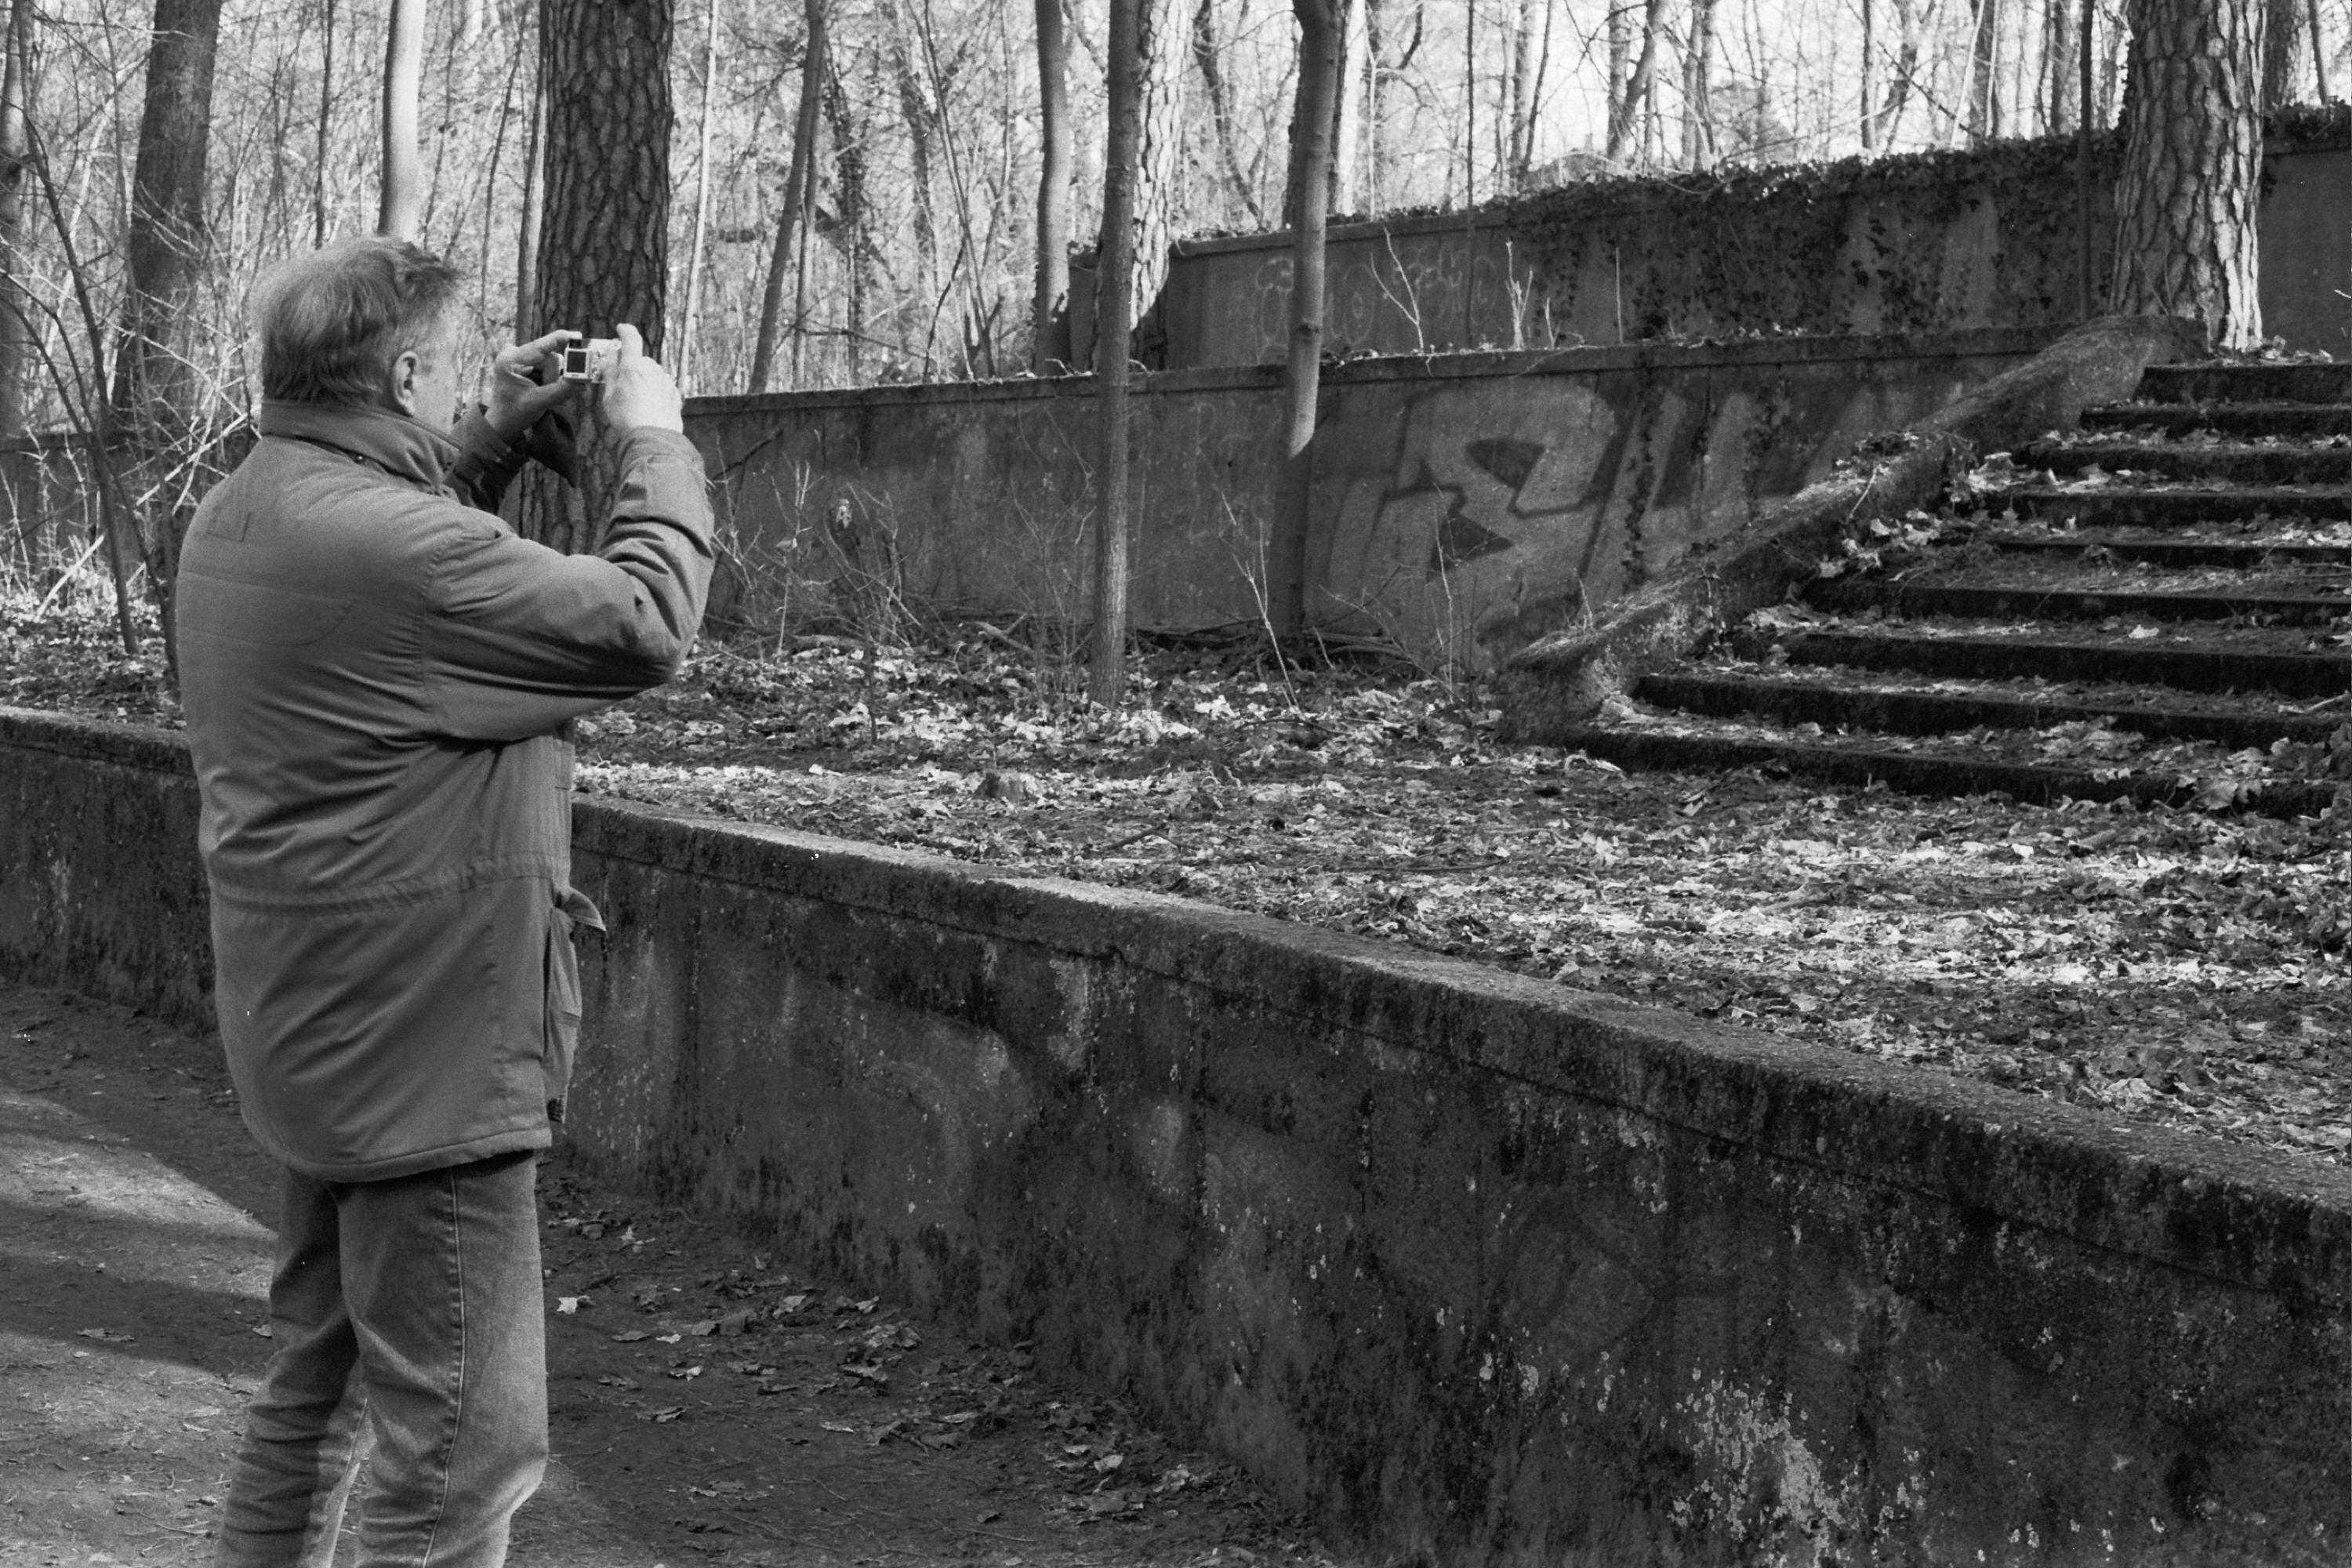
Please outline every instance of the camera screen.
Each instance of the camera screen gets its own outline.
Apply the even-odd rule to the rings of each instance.
[[[562,373],[568,376],[586,375],[590,367],[590,352],[584,340],[575,339],[562,350]]]

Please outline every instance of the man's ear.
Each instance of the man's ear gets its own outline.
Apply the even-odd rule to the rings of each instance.
[[[421,354],[416,351],[409,349],[397,355],[387,374],[386,393],[393,407],[413,418],[417,413],[416,385],[422,368]]]

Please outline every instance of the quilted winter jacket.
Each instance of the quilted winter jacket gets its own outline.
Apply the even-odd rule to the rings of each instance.
[[[265,404],[256,448],[200,506],[183,551],[176,601],[183,702],[201,795],[200,849],[210,879],[218,1020],[247,1126],[273,1156],[297,1171],[330,1182],[388,1178],[547,1144],[566,1088],[580,1004],[572,927],[602,922],[568,881],[572,746],[557,732],[570,720],[665,681],[697,635],[712,566],[711,520],[699,456],[681,436],[640,430],[621,442],[621,485],[602,551],[571,557],[521,539],[490,511],[521,461],[477,414],[449,437],[388,410]]]

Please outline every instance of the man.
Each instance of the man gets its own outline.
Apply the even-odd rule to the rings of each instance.
[[[671,677],[696,636],[712,565],[711,524],[699,458],[683,437],[677,390],[627,325],[600,405],[619,458],[620,485],[601,552],[569,557],[520,538],[492,513],[535,425],[579,384],[532,381],[556,335],[496,355],[486,407],[458,421],[457,272],[409,243],[373,237],[343,241],[279,267],[255,290],[263,394],[257,447],[198,510],[178,574],[179,659],[212,906],[219,1024],[247,1127],[285,1169],[270,1315],[276,1351],[251,1409],[216,1551],[223,1568],[327,1563],[356,1461],[372,1447],[361,1532],[362,1563],[473,1568],[503,1561],[510,1516],[538,1484],[546,1455],[542,1300],[533,1176],[564,1094],[580,1004],[571,928],[600,921],[567,879],[572,751],[562,725]]]

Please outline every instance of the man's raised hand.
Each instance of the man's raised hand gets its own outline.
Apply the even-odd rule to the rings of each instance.
[[[488,394],[486,416],[493,430],[509,444],[520,441],[549,410],[576,395],[580,384],[562,380],[550,362],[571,338],[569,331],[558,331],[534,340],[501,350],[493,359]],[[544,382],[534,380],[534,372],[543,369]]]
[[[675,381],[661,364],[646,355],[641,335],[635,326],[624,322],[615,328],[621,349],[618,363],[604,379],[601,408],[605,421],[617,435],[642,428],[683,433],[682,398]]]

